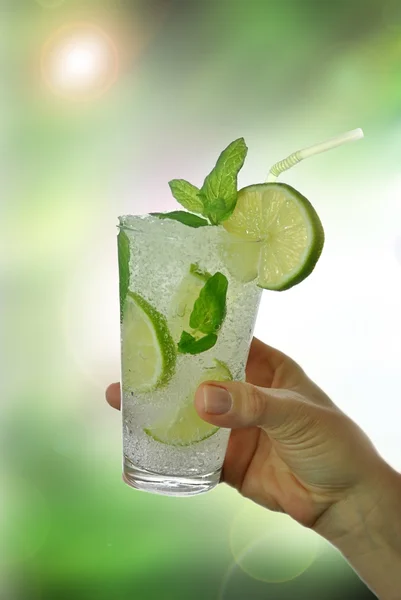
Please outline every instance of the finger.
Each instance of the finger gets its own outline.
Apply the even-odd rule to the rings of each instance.
[[[292,359],[280,351],[254,338],[251,345],[246,370],[246,381],[254,385],[266,388],[283,388],[301,392],[303,396],[307,397],[309,401],[316,405],[325,406],[334,408],[335,406],[328,396],[311,380],[300,366]]]
[[[233,429],[230,434],[229,441],[226,452],[222,472],[221,481],[239,490],[241,489],[246,473],[257,449],[259,437],[262,432],[261,428],[254,427],[242,429]]]
[[[118,410],[120,410],[121,401],[120,392],[120,384],[118,383],[113,383],[107,388],[105,393],[107,402],[109,403],[109,405]]]
[[[228,428],[243,428],[257,426],[263,427],[273,438],[280,429],[296,428],[300,426],[300,421],[304,421],[313,406],[302,400],[300,395],[290,390],[260,388],[247,383],[235,382],[208,382],[199,387],[195,396],[195,405],[199,415],[203,419],[217,426]]]
[[[287,355],[255,338],[253,338],[251,345],[246,368],[246,381],[255,385],[265,387],[274,387],[278,388],[283,387],[295,387],[305,376],[301,367]]]

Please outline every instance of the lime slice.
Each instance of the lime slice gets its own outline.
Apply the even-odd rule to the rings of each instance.
[[[190,316],[194,306],[195,302],[198,298],[201,290],[210,276],[210,274],[201,270],[196,264],[192,264],[188,273],[183,279],[172,298],[169,308],[168,315],[168,321],[171,334],[174,340],[178,342],[183,331],[191,331],[189,324]]]
[[[128,291],[124,306],[122,332],[122,372],[124,388],[139,392],[149,391],[166,384],[174,373],[176,358],[176,350],[174,342],[170,335],[165,317],[154,308],[143,298],[139,294]]]
[[[261,241],[252,241],[248,242],[241,239],[234,235],[226,235],[226,238],[221,246],[221,255],[224,262],[231,275],[243,283],[246,283],[255,280],[258,275],[258,269],[261,246]]]
[[[232,376],[227,366],[221,361],[215,360],[216,366],[206,369],[197,383],[196,387],[187,399],[184,405],[175,412],[172,418],[159,423],[152,427],[145,429],[145,433],[151,437],[156,441],[169,445],[176,446],[187,446],[198,443],[210,437],[220,429],[202,420],[198,415],[194,406],[194,396],[197,388],[203,381],[225,381],[232,380]]]
[[[305,279],[313,270],[320,256],[324,242],[324,231],[318,215],[308,200],[292,187],[281,183],[268,183],[249,186],[239,191],[236,207],[230,218],[222,223],[225,229],[237,239],[246,242],[241,258],[237,260],[239,279],[244,272],[249,277],[257,269],[257,282],[260,287],[272,290],[286,290]],[[257,253],[251,250],[256,241],[260,249]],[[237,271],[232,261],[227,266],[232,271]]]

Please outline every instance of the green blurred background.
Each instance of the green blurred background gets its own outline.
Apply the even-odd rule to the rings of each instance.
[[[389,0],[4,0],[0,8],[1,94],[2,245],[1,260],[5,308],[3,373],[2,484],[1,598],[5,600],[212,599],[373,598],[333,548],[281,515],[264,514],[224,486],[195,499],[172,499],[135,492],[121,482],[120,416],[102,400],[105,386],[119,377],[119,339],[115,228],[117,214],[174,208],[166,181],[179,176],[200,184],[222,148],[235,138],[244,135],[250,149],[242,184],[261,181],[272,164],[299,148],[357,127],[364,127],[365,140],[302,164],[284,178],[311,198],[327,227],[327,252],[310,283],[284,298],[266,296],[256,334],[294,355],[365,428],[389,461],[401,468],[399,434],[393,424],[381,424],[368,391],[377,383],[368,378],[362,399],[349,392],[353,373],[339,361],[345,356],[363,378],[373,367],[391,387],[400,377],[395,357],[400,332],[393,320],[400,306],[401,229],[399,159],[401,123],[401,2]],[[85,53],[66,63],[64,50],[74,39],[100,41],[99,56],[92,65]],[[358,316],[363,306],[368,312],[371,340]],[[300,325],[294,307],[302,306],[304,318]],[[386,359],[376,344],[389,350]],[[270,314],[280,316],[270,325]]]

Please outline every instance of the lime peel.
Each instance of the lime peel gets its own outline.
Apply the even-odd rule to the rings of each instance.
[[[251,274],[257,270],[257,285],[265,289],[279,291],[286,290],[299,283],[311,274],[321,254],[324,243],[324,231],[318,215],[309,201],[301,194],[289,185],[281,183],[266,183],[249,186],[240,190],[236,207],[232,215],[223,225],[230,234],[232,239],[240,239],[244,242],[260,242],[260,252],[242,253],[237,262],[238,272]],[[230,270],[235,272],[235,265],[231,259]]]
[[[129,290],[124,305],[124,311],[122,329],[122,366],[124,387],[137,392],[148,392],[167,384],[174,373],[176,361],[176,347],[169,331],[165,317],[140,295]]]

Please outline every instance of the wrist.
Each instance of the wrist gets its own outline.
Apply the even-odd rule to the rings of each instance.
[[[365,582],[377,595],[382,600],[395,600],[400,598],[401,578],[401,475],[381,460],[379,467],[369,480],[359,484],[349,495],[335,504],[323,514],[313,529],[325,538],[342,553],[345,558]]]
[[[360,482],[342,499],[332,505],[319,519],[314,528],[316,532],[337,547],[344,545],[350,538],[354,543],[360,536],[366,546],[367,541],[373,542],[372,535],[367,536],[367,530],[375,537],[375,532],[379,533],[389,526],[389,516],[395,513],[399,518],[401,507],[401,475],[381,459],[375,470],[367,481]]]

